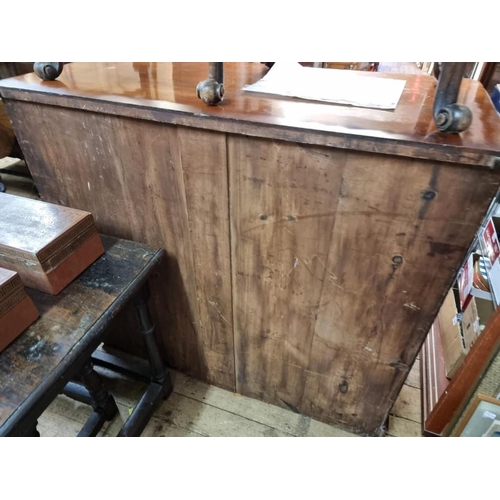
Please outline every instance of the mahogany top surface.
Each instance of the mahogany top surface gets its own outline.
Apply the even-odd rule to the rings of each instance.
[[[438,132],[435,126],[432,113],[436,84],[434,77],[427,75],[407,75],[387,73],[355,72],[357,78],[366,79],[367,86],[371,78],[390,78],[406,80],[405,88],[396,110],[382,110],[314,102],[246,92],[241,90],[244,85],[254,83],[266,74],[267,68],[261,63],[224,63],[225,98],[218,106],[207,106],[196,95],[196,85],[208,77],[208,63],[142,63],[100,62],[95,63],[74,63],[66,65],[58,81],[44,82],[32,73],[0,81],[0,92],[3,96],[37,102],[46,102],[49,95],[53,104],[68,105],[61,97],[79,98],[91,102],[117,104],[142,110],[146,119],[151,111],[167,111],[198,118],[215,119],[232,122],[232,131],[238,133],[238,127],[248,123],[297,129],[307,132],[326,132],[345,138],[400,141],[418,147],[427,145],[444,146],[495,155],[500,151],[500,118],[483,86],[477,81],[463,79],[458,101],[468,106],[474,115],[471,127],[461,134],[446,134]],[[106,105],[99,110],[106,112]]]

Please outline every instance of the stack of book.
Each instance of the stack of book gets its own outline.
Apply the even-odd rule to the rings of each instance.
[[[0,279],[1,292],[0,297],[0,350],[13,340],[38,317],[35,306],[25,291],[24,286],[54,295],[58,294],[99,257],[105,252],[92,215],[86,212],[0,192]]]

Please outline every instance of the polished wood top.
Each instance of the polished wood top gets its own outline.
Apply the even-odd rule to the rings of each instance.
[[[391,111],[298,100],[241,91],[244,85],[254,83],[267,73],[267,68],[259,63],[224,63],[225,99],[219,106],[207,106],[196,97],[196,85],[208,76],[208,63],[73,63],[65,66],[62,74],[56,82],[43,82],[33,73],[0,81],[0,92],[3,97],[57,105],[230,132],[345,148],[457,162],[476,165],[500,166],[500,119],[482,85],[473,80],[463,80],[458,102],[468,105],[473,112],[473,122],[470,128],[460,135],[444,134],[437,131],[432,116],[436,79],[427,75],[406,75],[363,72],[353,72],[368,85],[371,78],[393,78],[406,80],[406,86],[396,109]]]

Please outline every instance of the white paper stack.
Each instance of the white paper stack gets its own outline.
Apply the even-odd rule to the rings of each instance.
[[[266,76],[254,84],[243,87],[244,91],[269,94],[362,107],[395,110],[407,81],[388,78],[381,78],[371,75],[365,75],[361,77],[355,72],[347,70],[336,70],[332,69],[303,67],[298,63],[275,63]]]

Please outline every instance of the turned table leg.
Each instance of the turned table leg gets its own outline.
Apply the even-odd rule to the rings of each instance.
[[[156,340],[154,336],[155,325],[153,323],[148,305],[150,294],[149,287],[146,285],[135,300],[134,304],[136,311],[136,315],[140,331],[144,339],[147,350],[151,373],[151,378],[153,381],[160,382],[166,377],[166,371],[162,362]]]
[[[83,385],[89,394],[94,411],[78,435],[80,437],[85,437],[96,436],[99,431],[102,427],[105,421],[112,420],[118,412],[116,403],[113,397],[104,386],[99,376],[93,367],[91,361],[87,361],[79,373],[80,378]]]
[[[40,437],[40,434],[37,428],[38,422],[37,420],[36,420],[33,425],[30,429],[26,434],[25,437]]]
[[[139,436],[142,432],[159,404],[171,394],[173,388],[169,372],[162,362],[157,343],[154,334],[154,326],[148,306],[148,302],[150,294],[148,285],[146,285],[137,296],[134,302],[139,328],[145,342],[148,354],[149,363],[151,376],[151,380],[146,391],[138,403],[122,429],[118,435],[119,437],[134,436]]]

